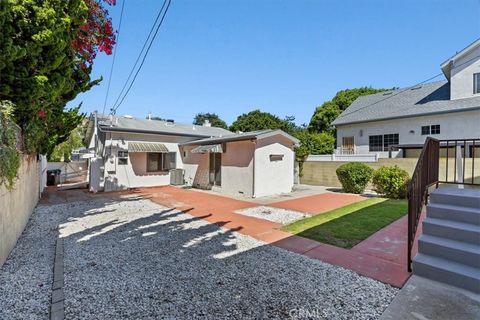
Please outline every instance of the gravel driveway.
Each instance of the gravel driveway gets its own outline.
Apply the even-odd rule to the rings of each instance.
[[[8,259],[0,269],[0,319],[47,319],[49,314],[49,305],[53,275],[52,270],[56,232],[56,228],[61,219],[53,207],[37,206],[33,215],[17,244],[10,254]]]
[[[48,316],[48,302],[51,285],[51,267],[48,262],[53,263],[54,226],[61,220],[60,233],[65,240],[65,297],[66,319],[201,319],[307,318],[320,319],[376,319],[388,305],[398,290],[374,280],[360,276],[353,272],[271,246],[251,238],[206,222],[188,214],[163,207],[146,200],[131,198],[117,201],[99,199],[49,207],[38,207],[28,227],[6,265],[0,271],[0,319],[42,319]]]

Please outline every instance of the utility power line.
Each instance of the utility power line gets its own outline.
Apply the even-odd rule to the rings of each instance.
[[[407,87],[378,101],[377,101],[353,111],[343,114],[344,113],[340,114],[344,116],[350,115],[359,111],[363,110],[372,106],[379,103],[389,99],[400,94],[413,88],[417,87],[438,77],[444,74],[442,72],[425,80],[418,83],[412,86]],[[455,66],[452,69],[452,70],[463,66],[479,58],[480,58],[480,55],[470,59],[463,63]]]
[[[116,45],[114,49],[113,57],[111,66],[109,76],[106,94],[103,107],[102,116],[105,112],[105,111],[108,99],[113,73],[117,50],[119,42],[120,36],[121,27],[123,18],[124,9],[125,1],[127,0],[123,0],[122,3],[119,21],[119,24],[117,34]]]
[[[145,62],[147,56],[162,24],[170,6],[172,0],[165,0],[158,14],[146,40],[128,77],[124,85],[111,110],[111,114],[115,114],[118,108],[119,108],[130,91],[137,77]],[[134,72],[135,73],[129,85],[128,82],[131,77]],[[141,58],[140,64],[135,72],[135,69]],[[122,95],[125,90],[125,92],[122,97]]]

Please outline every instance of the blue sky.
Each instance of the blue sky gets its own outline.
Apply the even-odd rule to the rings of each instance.
[[[480,36],[480,0],[421,0],[411,1],[351,0],[173,0],[167,16],[135,84],[116,114],[144,117],[149,113],[189,124],[197,112],[214,112],[230,124],[239,115],[257,108],[284,117],[293,114],[298,124],[308,123],[315,107],[332,98],[338,90],[362,86],[383,87],[402,87],[415,84],[439,73],[439,64]],[[125,9],[107,109],[113,104],[134,62],[161,5],[161,0],[126,0]],[[104,76],[104,82],[78,97],[69,106],[83,102],[82,111],[88,113],[103,108],[112,57],[100,53],[94,64],[93,77]],[[109,10],[117,26],[122,0],[117,0],[117,5]]]

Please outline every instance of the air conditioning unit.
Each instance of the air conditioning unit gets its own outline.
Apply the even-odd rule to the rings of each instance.
[[[170,184],[173,185],[183,185],[184,183],[184,170],[182,169],[171,169],[170,172]]]

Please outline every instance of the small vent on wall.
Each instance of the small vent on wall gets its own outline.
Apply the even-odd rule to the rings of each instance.
[[[283,154],[271,154],[270,156],[270,160],[271,162],[278,161],[282,161],[284,156]]]

